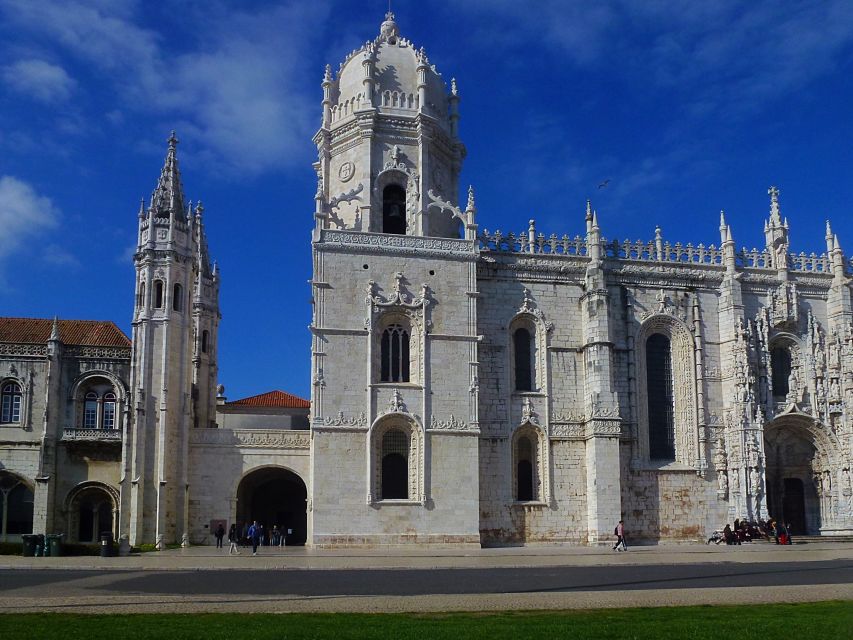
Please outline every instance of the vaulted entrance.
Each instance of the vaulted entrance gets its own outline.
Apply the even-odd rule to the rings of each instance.
[[[807,424],[796,416],[782,417],[767,425],[765,429],[766,482],[768,511],[771,518],[790,525],[792,535],[819,535],[821,528],[826,526],[831,518],[830,508],[821,497],[821,479],[825,469],[828,476],[830,467],[825,443],[820,442]]]
[[[264,532],[271,532],[276,525],[280,531],[293,530],[286,538],[286,545],[304,545],[307,537],[307,489],[301,478],[292,471],[277,467],[266,467],[250,472],[241,480],[237,493],[237,527],[241,532],[256,519],[264,528]]]

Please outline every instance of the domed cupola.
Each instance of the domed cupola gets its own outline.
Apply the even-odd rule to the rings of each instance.
[[[334,77],[328,65],[323,82],[323,124],[315,139],[320,157],[315,166],[322,185],[318,191],[318,204],[327,227],[411,235],[454,236],[458,235],[458,222],[437,208],[429,209],[428,191],[447,201],[458,203],[458,177],[466,150],[458,138],[458,94],[454,80],[450,88],[422,50],[402,36],[392,13],[388,11],[376,38],[348,54]]]

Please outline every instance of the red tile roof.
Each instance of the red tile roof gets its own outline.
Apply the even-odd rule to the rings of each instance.
[[[131,347],[131,341],[113,322],[107,321],[75,320],[58,320],[60,341],[68,345],[126,347]],[[53,323],[51,319],[0,317],[0,342],[11,343],[44,344],[50,339]]]
[[[285,392],[278,390],[274,390],[269,392],[225,403],[228,405],[258,407],[299,408],[310,409],[310,401],[306,400]]]

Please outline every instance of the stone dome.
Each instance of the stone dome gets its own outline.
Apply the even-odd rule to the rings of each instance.
[[[350,53],[340,66],[333,90],[332,122],[336,123],[349,117],[365,103],[364,61],[372,61],[374,69],[373,105],[382,113],[415,113],[420,109],[418,71],[419,66],[424,66],[426,79],[424,111],[439,120],[446,128],[449,124],[447,86],[442,77],[429,62],[423,49],[418,50],[410,41],[400,36],[393,14],[389,12],[381,26],[379,36],[373,41]]]

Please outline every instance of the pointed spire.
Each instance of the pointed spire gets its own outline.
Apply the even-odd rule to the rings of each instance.
[[[184,210],[184,196],[176,154],[178,140],[173,129],[168,140],[168,150],[158,183],[153,193],[150,208],[156,216],[164,217],[168,215],[176,215]]]
[[[839,240],[837,235],[836,233],[833,237],[833,249],[841,252],[841,248]]]
[[[586,205],[586,209],[585,214],[586,220],[591,222],[593,217],[592,212],[591,201],[587,198]]]
[[[767,190],[771,200],[770,205],[770,218],[769,222],[771,227],[778,227],[782,226],[779,203],[779,188],[772,186]]]
[[[51,333],[49,340],[52,341],[59,341],[60,339],[58,320],[58,316],[54,315]]]
[[[139,219],[144,219],[145,215],[145,202],[144,197],[140,199],[140,205],[139,209],[138,214]]]
[[[204,207],[202,202],[203,201],[199,200],[195,208],[195,214],[196,218],[201,218],[202,215],[204,211]]]
[[[720,228],[722,229],[726,227],[726,223],[724,210],[722,208],[720,211]]]
[[[592,216],[592,227],[595,231],[599,229],[599,225],[597,217],[597,211],[593,209]]]
[[[326,83],[331,83],[332,81],[332,69],[330,63],[325,66],[324,78],[323,82]]]

